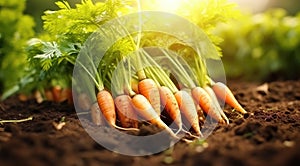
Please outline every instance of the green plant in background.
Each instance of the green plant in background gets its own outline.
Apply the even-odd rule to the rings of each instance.
[[[52,86],[59,85],[66,87],[70,87],[71,83],[73,66],[81,47],[85,40],[103,24],[108,21],[120,16],[137,11],[136,0],[107,0],[104,2],[94,2],[91,0],[82,0],[80,4],[76,4],[73,9],[67,1],[59,1],[55,3],[59,8],[59,10],[51,11],[46,11],[42,17],[44,25],[43,27],[44,31],[43,35],[30,41],[27,48],[28,60],[30,64],[29,73],[19,84],[15,86],[6,93],[3,98],[7,97],[20,90],[37,89],[41,90]],[[233,5],[224,0],[215,0],[211,1],[207,0],[200,2],[193,0],[194,6],[184,2],[181,7],[185,10],[178,10],[177,14],[185,17],[199,26],[210,38],[217,49],[221,39],[211,33],[212,29],[220,22],[224,22],[237,15],[237,11]],[[113,48],[116,52],[107,52],[113,56],[117,52],[123,50],[128,51],[128,45],[116,45]],[[143,37],[142,41],[146,41],[147,37],[152,38],[157,38],[151,35]],[[162,39],[158,39],[151,44],[158,42]]]
[[[24,73],[24,69],[27,63],[26,58],[26,54],[24,48],[28,39],[34,36],[33,28],[35,24],[32,18],[28,15],[24,15],[23,11],[25,7],[25,0],[1,0],[0,3],[0,95],[3,90],[8,88],[15,84],[18,80]]]
[[[71,83],[73,68],[76,58],[80,50],[81,46],[89,35],[96,31],[101,24],[116,17],[118,12],[121,12],[122,6],[126,6],[121,1],[109,0],[105,2],[100,2],[94,3],[90,0],[83,0],[81,4],[77,4],[76,8],[72,8],[67,1],[59,1],[55,3],[60,9],[56,11],[46,11],[42,18],[44,22],[43,29],[44,27],[44,32],[36,38],[30,40],[26,48],[28,62],[30,66],[25,77],[16,85],[6,91],[2,97],[3,99],[17,92],[31,92],[35,90],[40,90],[43,94],[43,91],[57,85],[69,88],[71,87]]]
[[[300,64],[300,13],[295,16],[289,16],[285,10],[281,9],[272,9],[274,10],[269,10],[263,13],[253,15],[249,14],[246,14],[239,19],[231,22],[225,25],[221,25],[216,29],[215,33],[222,37],[226,41],[221,44],[224,56],[223,60],[226,72],[229,77],[242,78],[250,80],[256,80],[285,79],[295,79],[300,78],[300,72],[299,68]]]

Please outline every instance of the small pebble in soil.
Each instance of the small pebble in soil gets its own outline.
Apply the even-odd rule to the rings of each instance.
[[[171,156],[167,156],[163,159],[163,163],[168,164],[172,164],[174,162],[174,158]]]
[[[195,149],[196,152],[199,153],[203,152],[205,148],[201,146],[197,146]]]
[[[295,144],[295,142],[291,141],[284,141],[283,144],[284,145],[287,147],[293,147]]]

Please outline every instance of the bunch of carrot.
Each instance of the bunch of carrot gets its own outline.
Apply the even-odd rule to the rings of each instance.
[[[177,49],[176,44],[163,47],[157,47],[152,50],[147,50],[143,39],[147,35],[142,30],[142,25],[138,26],[138,32],[130,35],[125,26],[120,25],[117,32],[111,31],[112,35],[121,33],[125,33],[126,37],[121,40],[126,42],[120,44],[126,44],[128,49],[111,51],[102,58],[98,66],[95,65],[94,59],[97,54],[89,55],[90,50],[86,50],[87,54],[81,54],[86,57],[82,59],[77,59],[76,63],[82,70],[81,79],[87,76],[92,83],[84,82],[90,95],[89,104],[83,109],[88,110],[90,108],[93,122],[98,125],[103,125],[108,124],[113,127],[122,130],[139,130],[140,123],[145,121],[167,131],[172,137],[177,138],[179,133],[185,133],[198,138],[202,136],[200,123],[206,119],[199,115],[206,115],[219,123],[228,124],[229,120],[220,106],[219,101],[225,102],[244,115],[246,112],[238,102],[228,87],[224,84],[220,82],[215,83],[209,76],[205,62],[205,57],[202,56],[203,50],[198,45],[194,51],[185,51],[192,47],[184,43]],[[163,119],[164,114],[163,111],[176,126],[175,131],[169,127]],[[210,46],[204,49],[213,49],[212,43],[205,41]],[[91,90],[95,84],[97,92]],[[202,36],[204,40],[209,40],[207,36]],[[142,16],[139,15],[140,23],[142,23]],[[140,7],[139,1],[137,1],[139,9]]]
[[[201,86],[197,81],[197,76],[190,65],[184,64],[184,59],[180,56],[171,51],[164,49],[156,49],[160,52],[159,56],[152,56],[150,51],[142,48],[132,54],[125,56],[120,60],[114,70],[103,72],[95,67],[91,69],[86,68],[82,63],[78,62],[83,69],[92,79],[97,89],[97,93],[92,95],[94,98],[82,93],[78,97],[78,104],[81,109],[86,110],[90,110],[93,122],[97,125],[103,125],[107,124],[121,130],[138,130],[143,121],[153,124],[166,131],[173,137],[178,138],[177,134],[181,132],[198,137],[202,136],[200,124],[206,119],[198,115],[206,115],[212,118],[219,123],[228,124],[229,121],[219,104],[220,101],[225,102],[231,106],[242,114],[247,113],[238,102],[228,87],[224,84],[220,82],[216,83],[206,75],[205,77],[207,84]],[[173,130],[163,121],[162,112],[168,115],[170,121],[174,122],[177,128]],[[97,73],[92,77],[91,70]],[[186,123],[182,122],[184,118],[188,121]],[[177,77],[175,81],[170,77]]]

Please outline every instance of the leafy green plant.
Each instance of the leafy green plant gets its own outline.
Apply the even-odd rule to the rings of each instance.
[[[32,91],[32,89],[44,89],[58,84],[64,87],[70,87],[73,67],[78,54],[85,40],[102,25],[112,19],[126,14],[138,11],[136,0],[107,0],[104,2],[97,2],[95,3],[91,0],[82,0],[81,4],[76,4],[73,9],[67,1],[59,1],[55,3],[60,9],[56,11],[46,11],[42,18],[44,22],[44,35],[30,41],[27,50],[30,67],[26,78],[25,84],[17,85],[4,96],[6,97],[17,91]],[[214,0],[212,1],[206,0],[200,2],[191,0],[191,4],[187,3],[183,3],[176,13],[190,20],[203,29],[213,42],[215,47],[219,50],[218,45],[222,39],[211,33],[216,24],[220,22],[225,22],[238,14],[233,4],[229,3],[225,0]],[[175,43],[179,43],[178,39],[175,40],[170,37],[161,37],[157,34],[142,35],[140,47],[147,45],[161,45],[170,46]],[[127,38],[116,43],[106,54],[113,56],[120,56],[132,51],[134,47],[130,43]],[[180,46],[178,51],[182,50],[186,46]],[[114,63],[107,63],[106,66],[113,64]]]
[[[24,69],[27,63],[26,60],[26,54],[24,48],[28,39],[34,36],[33,26],[35,25],[33,19],[29,15],[25,15],[23,12],[25,8],[25,1],[13,0],[2,0],[0,3],[0,94],[6,89],[10,87],[16,83],[20,77],[24,75]]]
[[[119,15],[116,13],[126,9],[122,1],[108,0],[105,2],[101,2],[93,3],[92,0],[82,0],[82,4],[77,4],[76,8],[72,8],[67,1],[59,1],[55,4],[61,9],[56,11],[46,11],[42,18],[44,22],[44,33],[37,38],[30,39],[26,48],[27,57],[29,64],[29,68],[26,72],[27,74],[23,79],[23,83],[20,82],[5,92],[2,97],[3,99],[17,92],[27,93],[36,90],[44,91],[44,89],[48,89],[56,85],[63,87],[70,87],[74,63],[82,45],[88,36],[98,29],[99,26],[109,20]]]
[[[283,79],[294,79],[299,78],[300,72],[299,68],[300,64],[300,13],[295,16],[289,16],[285,10],[281,9],[274,9],[261,13],[252,15],[250,14],[246,14],[239,19],[231,22],[225,25],[220,25],[216,30],[216,34],[222,37],[226,41],[221,44],[224,56],[223,60],[228,76],[233,77],[240,77],[245,79],[256,80]]]

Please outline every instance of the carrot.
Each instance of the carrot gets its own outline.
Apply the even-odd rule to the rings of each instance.
[[[148,121],[152,124],[156,125],[161,128],[165,129],[171,136],[178,139],[178,138],[170,128],[161,120],[159,116],[153,108],[149,101],[148,101],[146,97],[140,94],[137,94],[133,96],[132,101],[134,108],[144,119]]]
[[[61,94],[59,100],[59,102],[63,102],[63,101],[67,100],[69,104],[72,104],[73,103],[72,96],[72,90],[69,88],[64,88],[63,90],[62,88]]]
[[[106,90],[103,89],[97,93],[97,101],[100,109],[104,117],[110,125],[118,129],[123,130],[137,130],[139,129],[133,128],[123,128],[116,125],[116,111],[114,101],[111,94]]]
[[[180,109],[180,110],[187,119],[191,125],[193,129],[194,129],[198,136],[202,136],[202,134],[200,130],[199,121],[196,108],[195,107],[192,97],[186,91],[180,90],[175,93],[175,97]]]
[[[37,102],[38,103],[42,103],[43,102],[43,98],[40,92],[41,91],[36,90],[34,93],[34,97]]]
[[[85,93],[80,93],[78,96],[77,100],[78,102],[78,106],[81,110],[86,111],[90,109],[92,105],[92,103],[90,97]]]
[[[179,132],[182,128],[182,121],[179,107],[175,97],[169,88],[165,86],[160,86],[159,89],[161,100],[161,105],[164,106],[165,109],[173,121],[177,124],[179,128],[178,130]]]
[[[52,87],[53,101],[58,102],[59,102],[60,97],[62,89],[60,86],[57,85]]]
[[[100,110],[99,106],[97,102],[95,102],[91,107],[90,109],[92,121],[93,123],[99,126],[100,125],[104,125],[103,118],[102,116],[101,118]]]
[[[129,127],[138,128],[138,124],[137,117],[133,108],[132,103],[132,99],[127,95],[120,95],[116,97],[114,101],[115,101],[115,106],[116,104],[118,118],[122,126],[122,127],[129,128]]]
[[[197,101],[195,102],[200,105],[201,109],[205,112],[210,116],[216,120],[220,123],[225,123],[221,116],[219,112],[213,103],[210,97],[206,91],[202,88],[200,87],[196,87],[192,89],[192,94],[193,98]]]
[[[156,83],[155,84],[154,80],[147,78],[148,79],[144,79],[139,82],[138,87],[140,94],[141,94],[146,97],[158,115],[160,116],[161,111],[160,110],[160,97],[159,90]]]
[[[52,90],[47,89],[46,88],[44,92],[46,100],[51,101],[53,101],[53,95],[51,91]]]
[[[236,110],[243,114],[247,113],[234,96],[230,89],[224,84],[220,82],[216,82],[218,83],[213,84],[212,88],[217,96],[219,98],[226,103],[232,107]]]
[[[226,124],[229,124],[229,120],[225,114],[222,108],[221,108],[217,98],[214,92],[211,87],[207,86],[204,86],[204,89],[208,94],[211,98],[213,103],[214,104],[216,108],[219,112],[223,119],[225,120]]]
[[[21,94],[18,95],[18,98],[19,100],[24,102],[30,99],[31,97],[21,93]]]

